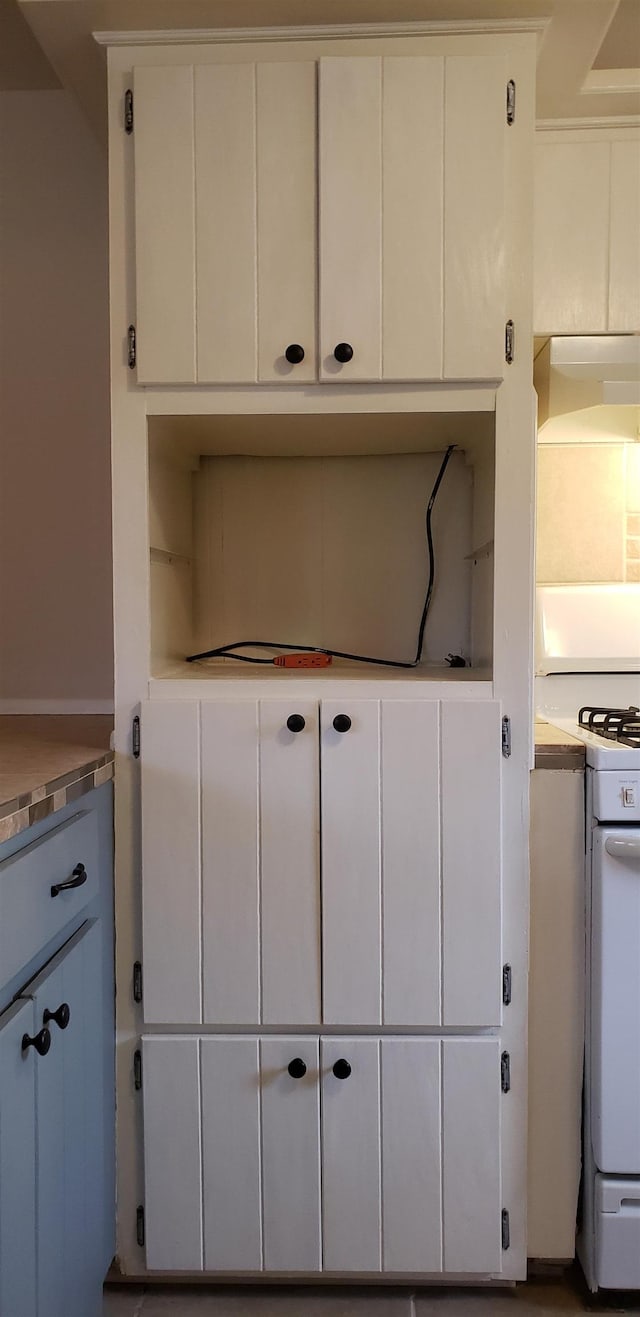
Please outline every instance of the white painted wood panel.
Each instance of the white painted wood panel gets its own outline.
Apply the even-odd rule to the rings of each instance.
[[[258,1044],[256,1037],[201,1039],[203,1194],[204,1231],[204,1268],[210,1271],[258,1271],[262,1265],[260,1133],[260,1094]]]
[[[348,1272],[380,1271],[381,1267],[381,1205],[379,1053],[378,1038],[324,1038],[321,1043],[322,1097],[323,1264],[325,1271]],[[340,1059],[348,1060],[352,1073],[345,1080],[333,1076],[333,1064]]]
[[[146,1259],[149,1270],[174,1271],[200,1271],[203,1265],[202,1242],[202,1193],[198,1038],[156,1036],[142,1038],[144,1086],[145,1212]]]
[[[439,804],[439,720],[437,703],[383,700],[381,704],[381,748],[383,979],[383,1021],[385,1025],[427,1025],[440,1023],[440,827]]]
[[[501,1137],[500,1104],[510,1098],[500,1092],[500,1041],[496,1038],[446,1039],[443,1043],[443,1161],[444,1269],[448,1272],[499,1272],[502,1268],[501,1229],[501,1181],[500,1158]]]
[[[293,691],[287,700],[262,700],[259,707],[260,735],[260,820],[262,1007],[262,1022],[268,1024],[320,1023],[321,1015],[319,785],[318,703],[299,699]],[[287,718],[294,713],[305,718],[303,730],[294,733],[287,728]]]
[[[501,748],[500,705],[495,702],[471,702],[464,704],[455,701],[442,703],[442,760],[441,764],[443,911],[443,1025],[498,1025],[501,1021],[501,809],[500,798]]]
[[[323,966],[323,1018],[325,1024],[379,1024],[381,1020],[381,905],[379,701],[348,700],[341,702],[328,700],[321,703],[321,787]],[[345,714],[352,720],[350,729],[342,734],[333,728],[334,717]]]
[[[317,135],[316,130],[316,63],[312,61],[257,64],[257,192],[258,300],[258,372],[260,381],[298,383],[315,380],[317,373],[316,294]],[[284,356],[287,345],[300,344],[305,354],[303,362],[291,365]]]
[[[260,1023],[260,913],[258,823],[258,731],[257,708],[255,701],[208,701],[201,704],[202,746],[202,928],[203,950],[203,1017],[206,1024],[243,1024]]]
[[[442,268],[443,214],[443,114],[444,64],[443,58],[421,57],[387,57],[383,59],[382,155],[383,218],[382,229],[382,375],[385,380],[442,378],[442,326],[443,304]]]
[[[608,286],[610,147],[609,142],[545,142],[543,134],[535,149],[534,220],[534,333],[604,333],[608,327]]]
[[[255,64],[198,65],[195,72],[195,118],[196,202],[197,378],[199,383],[251,383],[257,379],[256,131],[255,126]]]
[[[132,137],[135,155],[135,198],[137,381],[141,383],[194,383],[196,379],[195,322],[195,192],[193,103],[193,68],[185,65],[180,67],[138,67],[134,69],[135,131]]]
[[[159,1024],[199,1023],[201,1019],[199,734],[197,702],[144,703],[141,709],[142,886],[144,989],[144,1021]]]
[[[640,140],[626,142],[611,142],[610,252],[608,332],[640,332]]]
[[[320,1167],[320,1097],[319,1042],[317,1038],[289,1036],[285,1038],[262,1038],[260,1044],[262,1111],[262,1192],[265,1271],[295,1271],[315,1272],[321,1270]],[[298,1079],[288,1074],[288,1064],[295,1059],[303,1060],[307,1073]]]
[[[506,99],[507,74],[503,58],[496,56],[452,56],[445,59],[444,237],[444,378],[502,378],[504,366],[505,301],[505,234],[504,230]]]
[[[383,1270],[399,1272],[439,1272],[442,1268],[441,1097],[440,1040],[433,1038],[382,1038],[381,1043],[382,1176],[382,1214]]]
[[[382,167],[381,136],[381,59],[367,57],[322,58],[319,63],[319,265],[320,294],[320,378],[327,380],[379,380],[381,376],[381,209]],[[335,345],[345,342],[353,347],[353,359],[341,366],[333,356]]]
[[[33,1002],[16,1002],[0,1015],[0,1311],[16,1317],[32,1317],[37,1310],[37,1281],[34,1247],[36,1237],[36,1158],[35,1091],[36,1068],[48,1059],[38,1057],[33,1046],[23,1053],[21,1044],[24,1033],[32,1037],[41,1024],[36,1025]]]

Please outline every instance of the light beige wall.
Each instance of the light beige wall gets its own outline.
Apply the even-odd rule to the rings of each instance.
[[[75,701],[88,708],[113,698],[111,585],[107,239],[107,161],[72,99],[63,91],[13,92],[0,94],[0,630],[0,707]]]
[[[640,581],[640,443],[580,444],[545,444],[538,451],[537,580],[544,583],[618,581]]]

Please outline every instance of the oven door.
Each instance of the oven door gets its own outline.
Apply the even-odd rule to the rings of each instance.
[[[599,826],[593,833],[591,936],[591,1045],[592,1141],[595,1164],[601,1172],[640,1175],[640,827],[628,826]]]

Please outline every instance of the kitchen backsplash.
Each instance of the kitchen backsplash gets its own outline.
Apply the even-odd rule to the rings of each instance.
[[[543,444],[538,448],[537,580],[542,583],[617,581],[640,582],[640,442],[614,444]]]

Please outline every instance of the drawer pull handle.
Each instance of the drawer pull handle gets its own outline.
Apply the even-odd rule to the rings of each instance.
[[[351,1065],[346,1059],[340,1058],[333,1064],[333,1073],[336,1078],[343,1080],[348,1079],[351,1074]]]
[[[74,868],[70,879],[61,883],[52,885],[51,890],[51,898],[56,897],[60,892],[82,886],[87,880],[88,876],[84,865],[79,862]]]
[[[346,364],[352,359],[354,354],[352,346],[345,342],[337,344],[334,350],[334,356],[337,361],[342,364]]]
[[[295,1079],[303,1078],[306,1073],[307,1068],[305,1063],[301,1058],[297,1057],[290,1061],[288,1068],[288,1072],[291,1077]]]
[[[305,720],[303,716],[299,714],[291,714],[287,719],[286,725],[289,731],[293,733],[299,733],[305,728]]]
[[[27,1051],[32,1045],[40,1056],[45,1056],[49,1051],[51,1044],[51,1035],[49,1030],[43,1027],[37,1034],[32,1037],[25,1033],[22,1039],[22,1052]]]
[[[337,714],[333,720],[333,726],[336,731],[340,733],[344,733],[348,732],[352,725],[350,716],[343,714]]]
[[[304,360],[305,353],[303,347],[299,344],[290,344],[285,351],[285,357],[288,363],[296,365],[299,364]]]
[[[61,1030],[65,1030],[68,1026],[70,1021],[70,1009],[68,1003],[64,1002],[54,1011],[44,1010],[43,1015],[43,1022],[45,1026],[51,1021],[55,1022]]]

